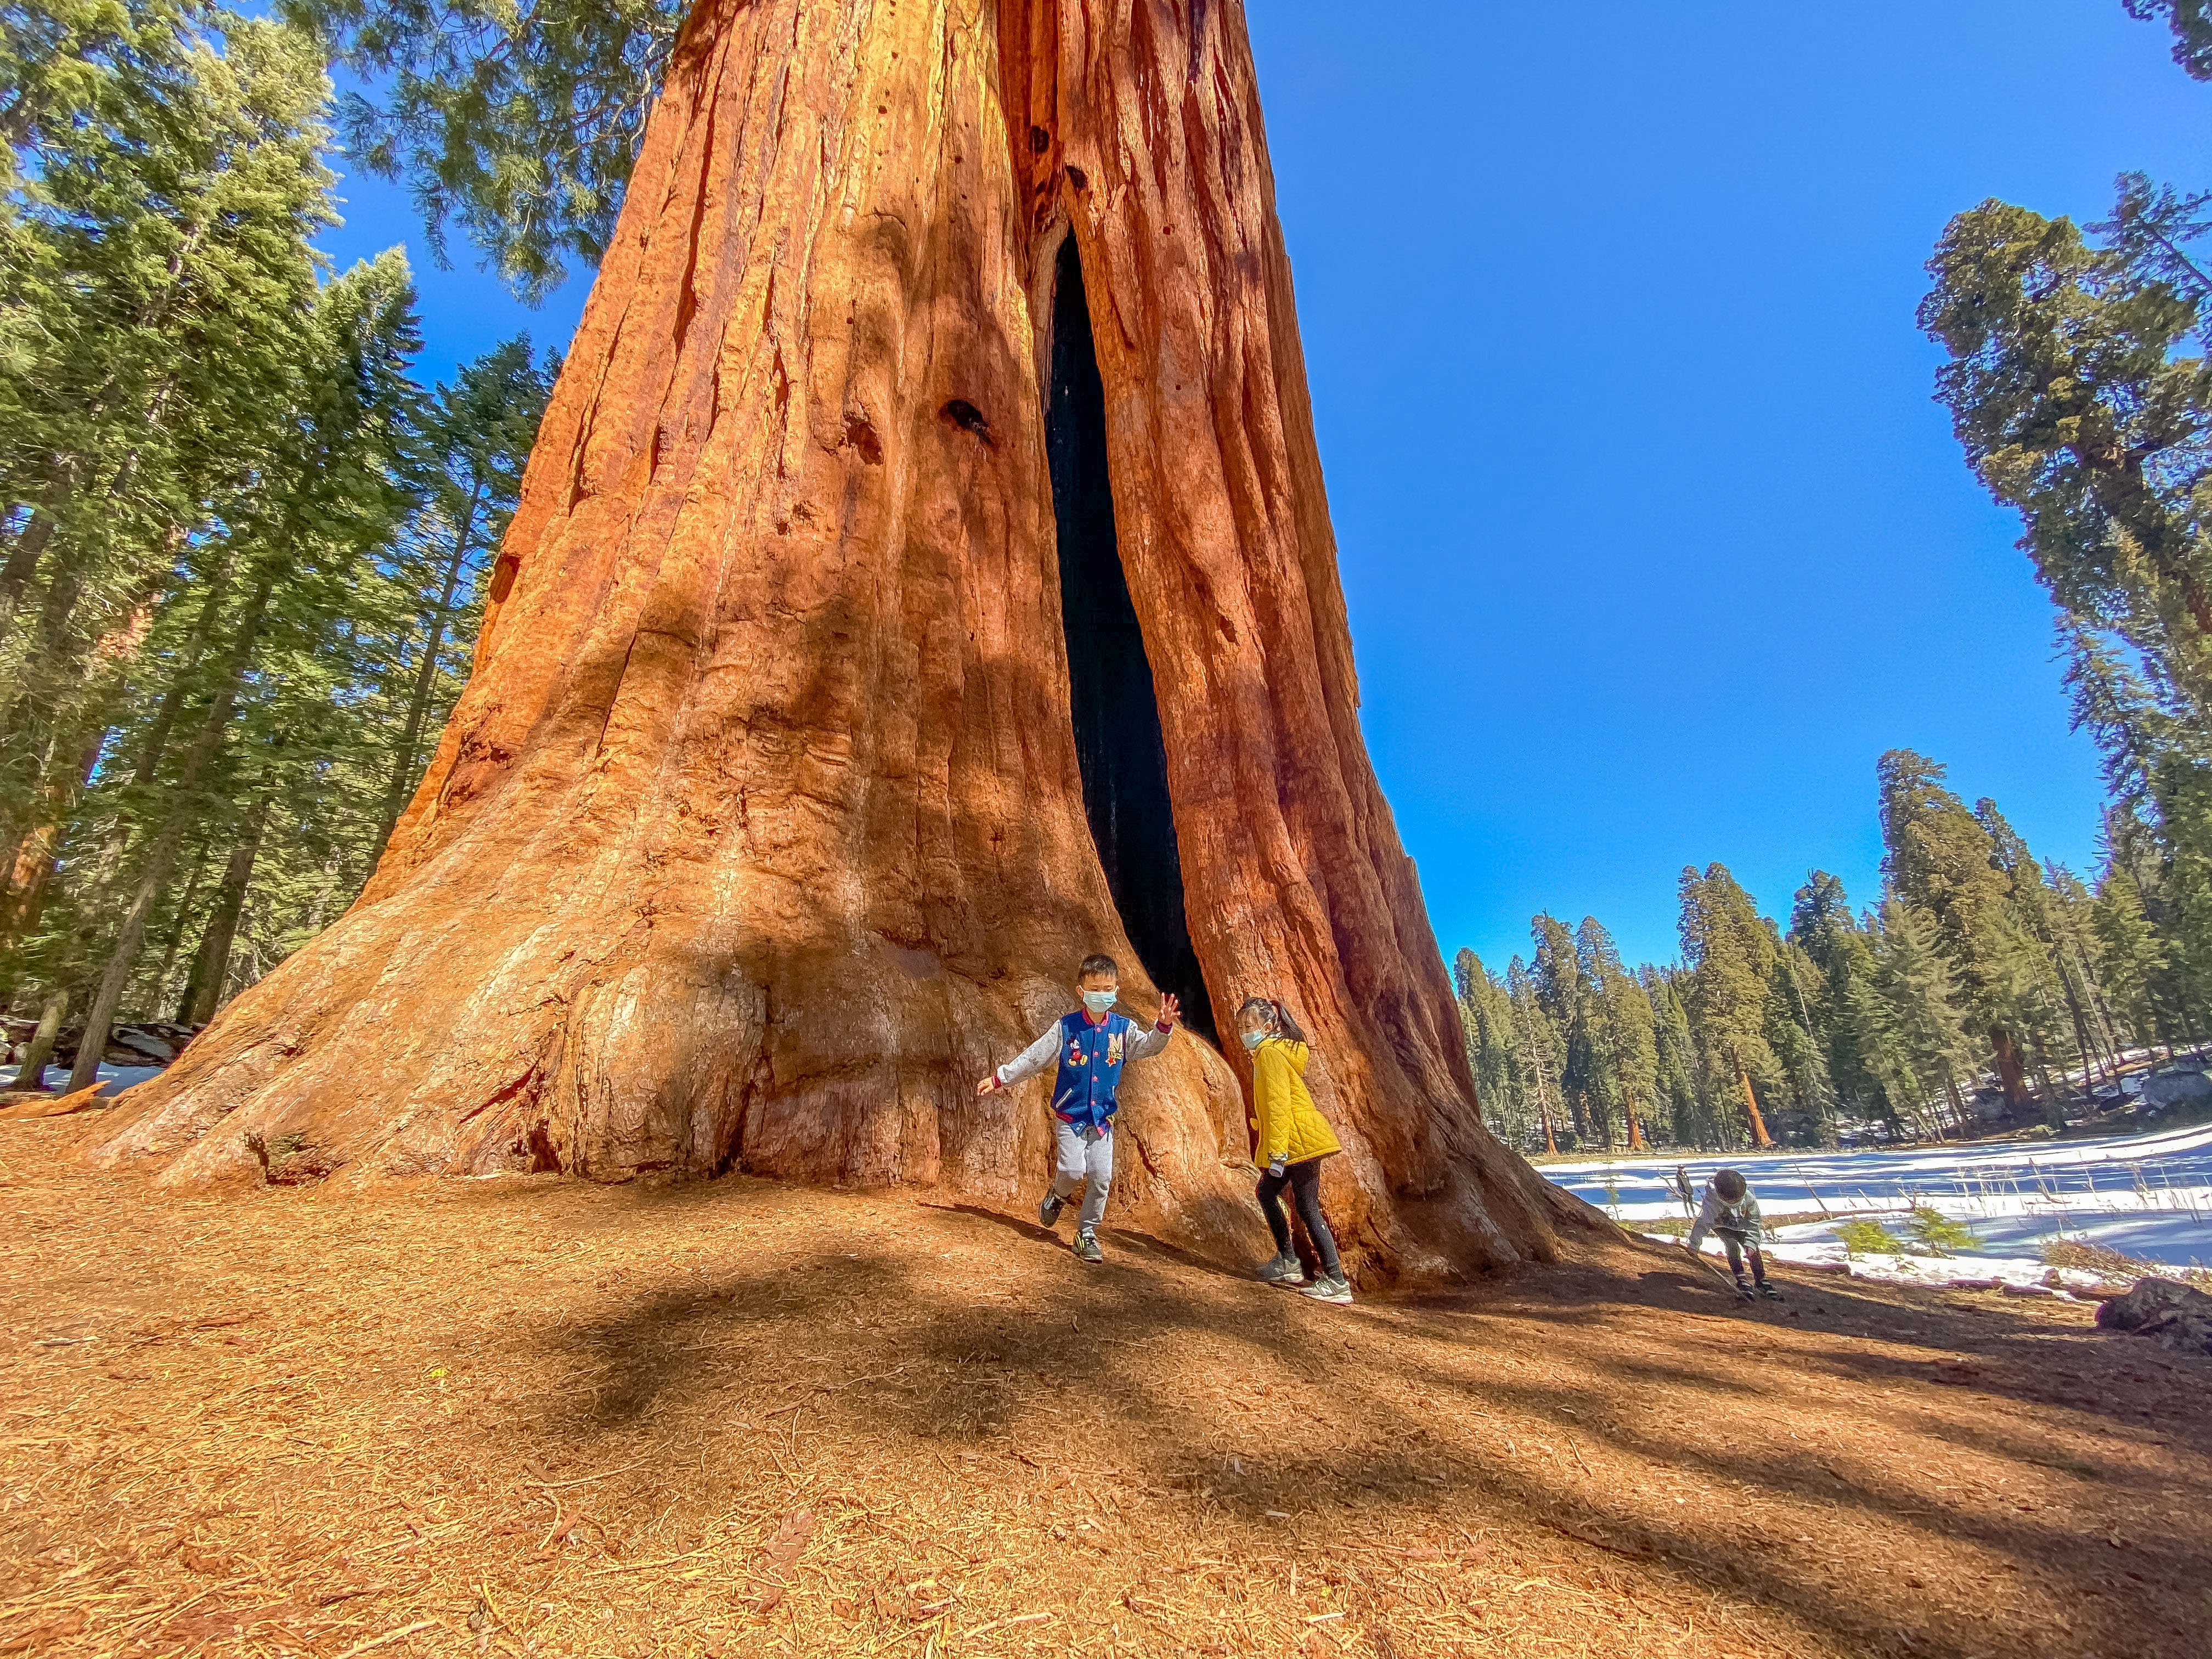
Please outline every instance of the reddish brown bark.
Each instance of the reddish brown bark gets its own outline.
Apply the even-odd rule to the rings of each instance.
[[[1994,1060],[2008,1109],[2019,1109],[2029,1104],[2032,1099],[2016,1042],[2011,1032],[2003,1027],[1993,1025],[1990,1029]]]
[[[1765,1126],[1747,1073],[1739,1065],[1737,1068],[1741,1089],[1745,1102],[1755,1146],[1764,1148],[1772,1145],[1771,1138]]]
[[[1042,1186],[1049,1136],[1038,1085],[976,1101],[971,1082],[1068,1006],[1074,960],[1099,945],[1121,957],[1127,1001],[1151,1011],[1086,823],[1072,726],[1042,404],[1051,276],[1062,234],[1078,238],[1104,385],[1114,511],[1161,714],[1188,923],[1222,1030],[1245,994],[1282,995],[1315,1036],[1314,1092],[1344,1140],[1325,1198],[1356,1265],[1425,1275],[1549,1255],[1558,1219],[1588,1218],[1481,1127],[1445,971],[1359,735],[1352,658],[1241,8],[1188,0],[1100,10],[1066,1],[969,9],[708,0],[686,27],[496,567],[474,676],[368,891],[343,920],[234,1004],[164,1078],[136,1091],[106,1157],[164,1156],[173,1182],[261,1174],[249,1134],[350,1178],[557,1168],[609,1179],[655,1169],[933,1186],[1003,1204]],[[1243,1162],[1243,1069],[1190,1035],[1128,1073],[1114,1215],[1223,1256],[1263,1246]]]

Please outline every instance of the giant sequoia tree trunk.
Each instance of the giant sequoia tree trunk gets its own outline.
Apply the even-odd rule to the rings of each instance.
[[[972,1080],[1068,1007],[1079,956],[1111,951],[1137,1011],[1174,988],[1221,1030],[1245,994],[1282,995],[1316,1036],[1315,1092],[1346,1142],[1324,1193],[1355,1266],[1425,1275],[1550,1254],[1558,1220],[1587,1218],[1481,1127],[1445,971],[1359,736],[1351,651],[1240,7],[1198,0],[891,6],[865,0],[704,0],[686,26],[496,567],[473,678],[368,889],[346,917],[234,1004],[164,1078],[135,1091],[106,1157],[161,1156],[177,1182],[261,1172],[245,1137],[290,1143],[339,1178],[558,1169],[608,1179],[653,1170],[923,1185],[1006,1203],[1042,1187],[1050,1144],[1038,1086],[975,1100]],[[1191,1034],[1128,1073],[1115,1216],[1223,1256],[1263,1244],[1249,1188],[1240,1068]]]

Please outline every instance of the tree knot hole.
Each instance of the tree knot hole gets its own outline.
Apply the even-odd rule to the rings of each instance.
[[[979,438],[988,447],[994,445],[988,421],[975,405],[965,399],[957,398],[945,402],[939,412],[940,417],[951,424]]]
[[[855,450],[866,464],[872,465],[882,465],[884,458],[883,445],[872,425],[864,414],[854,413],[847,416],[844,431],[844,445]]]
[[[1078,191],[1088,191],[1087,173],[1082,168],[1071,165],[1066,169],[1066,176],[1072,186]]]
[[[1044,128],[1032,125],[1029,131],[1029,142],[1031,153],[1042,155],[1049,148],[1051,142],[1050,135]]]

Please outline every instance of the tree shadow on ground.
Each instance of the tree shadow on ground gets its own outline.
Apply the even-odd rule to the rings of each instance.
[[[1856,1392],[1845,1417],[1881,1425],[1885,1444],[1955,1444],[2045,1480],[2085,1459],[2051,1449],[2054,1414],[2077,1411],[2133,1433],[2132,1411],[2074,1379],[2142,1363],[2074,1337],[2064,1370],[2052,1364],[2053,1334],[2018,1316],[1968,1316],[1827,1285],[1792,1285],[1799,1318],[1721,1310],[1692,1276],[1638,1258],[1517,1273],[1464,1292],[1328,1309],[1302,1302],[1147,1240],[1112,1234],[1104,1267],[1074,1262],[1055,1236],[1014,1216],[951,1205],[944,1224],[1011,1234],[1000,1249],[1060,1249],[1018,1276],[933,1281],[916,1254],[870,1249],[727,1268],[701,1285],[639,1290],[549,1339],[593,1381],[554,1401],[528,1431],[583,1448],[672,1422],[802,1409],[820,1430],[904,1455],[930,1446],[1051,1455],[1110,1442],[1115,1458],[1157,1489],[1195,1491],[1245,1525],[1295,1509],[1342,1525],[1371,1525],[1376,1504],[1443,1525],[1482,1515],[1542,1526],[1650,1571],[1723,1585],[1869,1650],[1974,1659],[2006,1638],[1960,1616],[1922,1619],[1902,1591],[1744,1522],[1750,1510],[1827,1531],[1888,1539],[1893,1552],[1971,1559],[1979,1571],[2029,1574],[2081,1606],[2105,1653],[2196,1653],[2208,1559],[2197,1536],[2107,1540],[2033,1510],[1938,1498],[1922,1470],[1791,1443],[1790,1424],[1815,1384]],[[1870,1346],[1909,1337],[1923,1348],[1972,1359],[1972,1392],[2027,1417],[1957,1425],[1928,1419],[1931,1365]],[[2196,1418],[2166,1425],[2166,1437],[2212,1455],[2205,1378],[2176,1370]],[[1698,1431],[1698,1414],[1748,1409],[1763,1436],[1758,1446],[1718,1448]],[[1643,1331],[1633,1351],[1623,1319],[1636,1314],[1697,1321],[1695,1336]],[[1595,1477],[1583,1449],[1627,1459],[1640,1484]],[[1573,1460],[1528,1454],[1518,1441],[1538,1433],[1569,1440]],[[1330,1426],[1281,1421],[1283,1389]],[[1540,1363],[1572,1367],[1582,1380],[1532,1374]],[[1650,1408],[1662,1396],[1687,1423]],[[2142,1483],[2115,1477],[2114,1497]]]

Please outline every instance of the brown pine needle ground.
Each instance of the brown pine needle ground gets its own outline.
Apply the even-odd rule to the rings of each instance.
[[[2094,1333],[2084,1308],[1796,1279],[1787,1307],[1740,1308],[1679,1256],[1629,1248],[1449,1297],[1319,1306],[1108,1231],[1109,1264],[1089,1269],[1022,1218],[734,1179],[704,1187],[599,1188],[550,1179],[437,1183],[362,1198],[286,1189],[221,1202],[174,1198],[70,1163],[82,1120],[6,1125],[0,1152],[0,1652],[45,1655],[864,1655],[900,1659],[1031,1655],[1917,1656],[1951,1659],[2203,1659],[2211,1622],[2212,1366]]]

